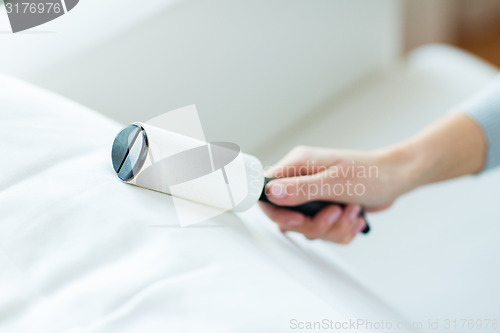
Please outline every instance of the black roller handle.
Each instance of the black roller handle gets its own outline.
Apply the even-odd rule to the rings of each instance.
[[[305,216],[312,217],[321,210],[327,206],[332,205],[337,205],[343,208],[347,205],[346,204],[329,201],[313,201],[302,204],[295,206],[284,206],[278,205],[270,201],[265,192],[266,185],[271,181],[277,178],[265,178],[263,191],[259,199],[259,201],[267,203],[277,207],[284,208],[290,210],[299,212],[305,215]],[[360,210],[359,217],[363,217],[366,223],[366,227],[361,231],[364,235],[370,232],[370,227],[366,218],[364,209]]]

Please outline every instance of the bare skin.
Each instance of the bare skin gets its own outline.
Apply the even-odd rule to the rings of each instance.
[[[366,225],[364,219],[358,216],[361,207],[370,212],[386,209],[400,196],[421,186],[479,172],[485,164],[487,143],[481,128],[470,118],[464,114],[457,113],[442,118],[413,137],[401,143],[381,149],[370,151],[352,151],[300,146],[293,149],[280,161],[266,172],[266,176],[282,178],[271,182],[265,187],[270,201],[280,205],[296,205],[313,200],[327,200],[345,203],[348,205],[343,209],[336,205],[327,206],[312,218],[307,217],[299,213],[261,203],[261,207],[270,218],[277,223],[283,232],[292,231],[302,233],[309,239],[321,239],[343,244],[349,243]]]

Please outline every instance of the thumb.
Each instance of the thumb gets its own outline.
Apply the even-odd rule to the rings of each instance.
[[[332,163],[331,153],[325,154],[327,153],[318,152],[319,149],[305,146],[298,146],[293,149],[277,163],[273,166],[269,167],[265,171],[267,177],[279,178],[288,177],[294,177],[304,175],[309,175],[326,170]]]
[[[336,202],[357,204],[361,198],[356,193],[356,188],[360,184],[355,184],[352,180],[341,177],[330,169],[316,174],[296,177],[292,177],[277,179],[269,182],[266,186],[266,194],[271,201],[276,204],[286,206],[295,206],[306,202],[319,200]]]

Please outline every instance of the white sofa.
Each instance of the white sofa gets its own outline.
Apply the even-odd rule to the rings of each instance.
[[[0,115],[4,128],[0,150],[3,158],[0,189],[0,330],[10,332],[158,332],[237,332],[288,331],[291,319],[303,320],[365,318],[395,318],[399,317],[382,300],[374,296],[338,265],[333,254],[312,251],[288,240],[256,208],[240,216],[230,213],[198,226],[180,228],[169,196],[127,185],[118,180],[111,166],[110,157],[111,142],[122,126],[74,103],[10,77],[0,76]]]
[[[440,46],[423,47],[400,61],[401,1],[389,0],[291,1],[287,0],[265,1],[152,1],[136,10],[136,2],[86,0],[70,13],[43,26],[42,32],[15,36],[0,34],[2,50],[0,70],[68,97],[103,113],[98,113],[7,75],[0,77],[0,119],[2,126],[0,189],[0,332],[79,332],[292,332],[290,320],[313,321],[328,319],[344,322],[361,318],[377,321],[422,321],[424,331],[427,320],[495,318],[500,311],[497,256],[500,250],[496,237],[500,227],[497,208],[500,171],[426,187],[403,197],[389,211],[368,215],[373,231],[347,246],[308,241],[298,234],[282,235],[257,207],[246,213],[223,215],[197,228],[176,228],[175,214],[167,196],[120,183],[111,168],[110,147],[116,133],[127,122],[145,120],[171,109],[196,102],[209,140],[234,141],[269,165],[296,144],[368,149],[382,146],[408,137],[484,86],[498,70],[456,49]],[[109,12],[115,13],[118,19],[109,21]]]
[[[110,165],[110,145],[121,125],[74,103],[10,77],[1,76],[0,115],[3,124],[1,154],[5,157],[0,178],[0,329],[10,332],[133,332],[156,331],[191,332],[283,332],[292,330],[292,319],[304,322],[328,319],[340,322],[361,319],[396,322],[458,316],[487,317],[496,315],[500,307],[497,297],[499,269],[494,263],[500,249],[496,238],[500,213],[496,209],[498,172],[476,178],[463,179],[422,189],[404,197],[389,211],[369,216],[374,231],[346,247],[306,240],[299,235],[282,235],[257,207],[239,215],[228,213],[197,227],[178,228],[171,203],[164,195],[124,184],[117,179]],[[278,155],[297,143],[314,144],[327,142],[335,146],[366,148],[382,145],[404,137],[440,115],[455,103],[481,87],[496,73],[495,69],[459,51],[445,47],[435,46],[415,51],[403,62],[369,80],[358,91],[331,105],[332,113],[318,111],[316,121],[270,148]]]

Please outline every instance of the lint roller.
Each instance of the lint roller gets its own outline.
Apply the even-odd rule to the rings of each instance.
[[[237,144],[226,142],[206,142],[195,105],[168,112],[143,124],[139,122],[128,125],[117,134],[112,147],[112,163],[117,176],[126,183],[171,195],[181,225],[188,225],[205,220],[229,210],[238,211],[247,210],[259,200],[277,206],[268,199],[265,192],[265,186],[271,179],[264,177],[262,163],[255,157],[241,152]],[[328,201],[314,201],[295,206],[279,206],[287,209],[297,211],[312,217],[323,208],[330,204],[345,205]],[[368,233],[370,229],[368,224],[362,233]],[[359,215],[364,217],[364,210]]]

